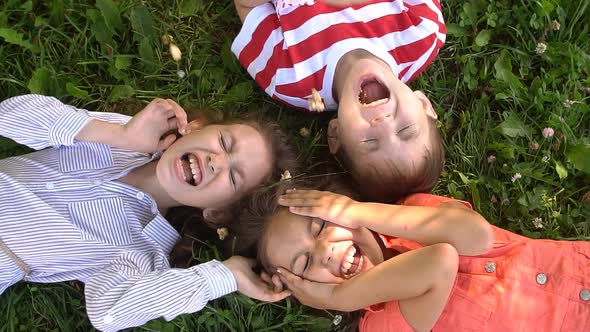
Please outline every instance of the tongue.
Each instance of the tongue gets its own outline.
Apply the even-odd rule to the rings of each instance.
[[[361,88],[361,92],[359,95],[359,99],[361,103],[365,104],[369,104],[378,100],[385,99],[389,97],[389,93],[379,82],[375,81],[369,81],[371,82],[364,83]]]
[[[182,161],[181,159],[181,165],[183,169],[185,177],[185,180],[188,184],[192,178],[192,174],[189,161],[183,159]]]

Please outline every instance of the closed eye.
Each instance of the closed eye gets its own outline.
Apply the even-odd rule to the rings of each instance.
[[[326,223],[323,219],[319,230],[317,235],[320,235],[324,228]]]
[[[377,150],[379,145],[379,141],[376,139],[369,139],[362,141],[366,148],[369,152]]]
[[[228,153],[229,151],[229,144],[227,143],[225,138],[223,134],[220,131],[219,139],[220,145],[225,153]],[[236,189],[236,177],[234,172],[232,168],[229,173],[229,179],[231,184],[234,189],[234,192]]]

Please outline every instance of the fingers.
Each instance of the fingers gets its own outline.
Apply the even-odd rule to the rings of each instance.
[[[171,134],[169,135],[168,135],[163,139],[158,142],[158,145],[157,150],[164,150],[168,148],[176,139],[176,135],[172,134]]]
[[[285,206],[320,206],[323,204],[320,200],[322,193],[317,191],[297,190],[288,190],[286,194],[280,196],[278,201],[280,205]]]
[[[260,295],[258,299],[263,301],[270,302],[276,302],[282,300],[287,297],[291,295],[291,291],[284,291],[277,293],[273,292],[269,290],[269,291],[262,294]]]
[[[166,101],[172,108],[173,113],[174,111],[174,115],[178,123],[176,128],[179,128],[179,132],[184,135],[188,129],[188,126],[187,115],[183,108],[174,101],[170,99],[166,99]]]
[[[277,270],[278,275],[283,284],[285,284],[289,289],[296,285],[296,283],[302,281],[302,280],[303,279],[296,275],[285,269],[280,267]]]
[[[161,112],[162,110],[164,116],[169,119],[168,124],[169,129],[174,129],[178,128],[180,133],[183,135],[191,131],[188,126],[187,115],[183,108],[171,99],[164,99],[156,98],[151,102],[149,106],[157,107]]]
[[[278,275],[274,274],[271,279],[272,283],[274,286],[274,291],[278,293],[283,291],[284,286]]]

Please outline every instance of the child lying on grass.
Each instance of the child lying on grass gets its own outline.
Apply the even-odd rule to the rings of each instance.
[[[244,212],[234,231],[241,246],[255,245],[259,262],[272,277],[276,290],[281,290],[284,284],[304,305],[343,311],[365,310],[358,328],[362,331],[590,331],[590,243],[530,239],[490,225],[482,216],[471,210],[470,203],[428,194],[414,194],[395,204],[363,203],[333,192],[297,189],[289,190],[278,198],[271,193],[260,194]]]
[[[168,208],[185,205],[211,211],[228,205],[267,181],[276,181],[282,169],[293,165],[295,155],[285,143],[284,135],[274,126],[263,127],[252,121],[202,126],[195,122],[188,123],[185,111],[172,100],[155,99],[133,118],[122,114],[90,112],[64,104],[54,98],[36,95],[24,95],[0,102],[0,134],[40,151],[0,160],[0,294],[8,287],[20,281],[47,283],[74,280],[84,281],[87,313],[96,329],[111,331],[141,325],[160,316],[170,320],[180,314],[198,311],[211,300],[237,290],[254,298],[270,301],[283,299],[288,293],[268,291],[264,282],[252,271],[253,260],[235,256],[221,263],[215,260],[186,269],[171,269],[167,257],[180,235],[162,216]],[[185,135],[178,139],[173,135],[161,136],[176,128]]]
[[[233,43],[232,50],[246,69],[267,94],[292,106],[306,109],[310,106],[338,110],[338,117],[330,122],[327,132],[329,148],[356,179],[362,192],[377,201],[390,202],[412,192],[429,192],[441,174],[444,160],[444,151],[435,122],[437,115],[426,95],[419,91],[412,91],[406,84],[423,71],[433,60],[444,43],[446,31],[439,0],[271,0],[235,0],[236,9],[243,23],[243,27]]]

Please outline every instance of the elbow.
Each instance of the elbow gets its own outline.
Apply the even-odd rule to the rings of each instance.
[[[477,223],[478,227],[476,229],[475,233],[472,237],[474,241],[473,245],[473,249],[470,254],[474,256],[484,254],[490,251],[493,247],[494,237],[493,228],[485,218],[479,214],[477,214]]]

